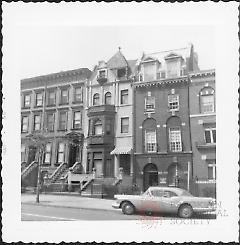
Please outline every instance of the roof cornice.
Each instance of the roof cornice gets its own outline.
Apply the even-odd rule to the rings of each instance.
[[[134,87],[139,88],[143,87],[160,86],[175,84],[184,83],[188,83],[189,81],[188,76],[184,76],[184,77],[173,78],[169,79],[165,79],[155,80],[147,82],[143,82],[139,83],[139,82],[134,83]]]

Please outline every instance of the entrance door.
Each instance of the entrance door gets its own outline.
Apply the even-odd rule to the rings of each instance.
[[[69,152],[69,157],[68,166],[71,167],[74,165],[77,159],[77,157],[78,147],[74,145],[70,145]]]
[[[37,151],[36,147],[31,147],[29,148],[28,159],[27,163],[28,165],[31,164],[34,160],[35,162],[36,151]]]
[[[144,168],[144,179],[143,177],[144,184],[143,182],[144,186],[144,191],[148,189],[148,187],[153,186],[157,186],[158,184],[158,173],[157,166],[155,164],[149,163],[151,164],[147,164]]]
[[[101,177],[102,175],[102,160],[94,160],[94,166],[96,170],[96,177]]]

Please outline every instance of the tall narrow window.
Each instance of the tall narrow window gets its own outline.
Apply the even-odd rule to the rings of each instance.
[[[215,180],[216,178],[216,162],[213,160],[209,161],[208,162],[208,180]]]
[[[66,130],[67,128],[67,112],[65,111],[61,112],[59,114],[59,130]]]
[[[111,103],[111,93],[109,92],[108,91],[105,95],[105,103],[106,105],[110,105]]]
[[[112,125],[111,121],[112,123],[111,119],[106,119],[106,133],[107,135],[111,135],[112,131],[111,133],[111,123]]]
[[[125,118],[121,118],[121,133],[128,133],[129,129],[129,117],[123,117]]]
[[[68,89],[61,89],[61,104],[67,104],[68,102]]]
[[[74,91],[74,101],[77,102],[82,102],[82,87],[76,87]]]
[[[211,113],[215,112],[215,95],[214,89],[210,87],[205,87],[207,88],[202,89],[200,93],[200,101],[201,113],[207,114],[205,113]]]
[[[47,143],[45,149],[45,154],[44,163],[46,164],[50,164],[51,160],[51,150],[52,144],[51,143]]]
[[[178,111],[179,109],[179,95],[175,94],[170,94],[172,95],[168,95],[168,106],[170,111]]]
[[[155,97],[151,96],[147,96],[145,99],[145,110],[148,111],[154,111],[155,109]]]
[[[31,95],[29,94],[25,94],[24,97],[24,107],[30,107],[31,103]]]
[[[156,132],[155,130],[146,130],[145,133],[145,151],[150,153],[152,152],[156,152],[157,150]]]
[[[142,126],[143,128],[142,132],[143,134],[142,136],[144,140],[143,147],[143,152],[149,152],[149,153],[153,152],[157,152],[157,140],[156,133],[157,127],[156,120],[152,118],[149,118],[144,121]]]
[[[182,151],[181,133],[181,132],[180,128],[176,127],[174,128],[169,128],[169,143],[170,151],[174,152],[178,152]]]
[[[205,131],[205,140],[207,144],[211,144],[216,143],[216,128],[206,128]]]
[[[27,132],[28,132],[28,116],[22,116],[21,125],[21,131],[22,133]]]
[[[49,91],[48,94],[48,105],[55,105],[56,103],[55,91]]]
[[[99,105],[100,103],[100,97],[98,93],[95,93],[93,97],[93,105]]]
[[[60,142],[58,145],[58,150],[57,159],[57,163],[63,163],[64,161],[64,150],[65,146],[63,142]]]
[[[25,145],[22,144],[21,147],[21,162],[25,162],[26,161],[25,157],[26,153],[25,155],[26,152],[26,148]]]
[[[79,111],[75,111],[73,117],[73,128],[76,129],[80,129],[81,127],[81,112]]]
[[[94,133],[93,131],[94,135],[102,135],[102,122],[99,120],[97,120],[94,124]]]
[[[51,113],[47,114],[47,130],[50,131],[54,131],[54,113],[49,114]]]
[[[42,106],[43,104],[43,94],[41,92],[37,92],[39,93],[36,93],[36,106]]]
[[[128,90],[121,90],[121,104],[128,104]]]
[[[39,131],[41,127],[41,119],[40,115],[34,115],[34,131]]]

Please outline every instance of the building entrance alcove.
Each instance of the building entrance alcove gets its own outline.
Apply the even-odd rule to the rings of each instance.
[[[156,165],[152,163],[147,164],[144,168],[143,173],[143,183],[144,191],[148,189],[148,187],[153,186],[157,186],[158,184],[158,170]]]
[[[37,150],[37,148],[33,146],[30,146],[29,149],[28,157],[27,164],[28,165],[32,163],[34,161],[35,161],[36,154]]]
[[[72,167],[78,160],[79,151],[79,147],[76,145],[70,144],[69,149],[69,154],[68,167]]]

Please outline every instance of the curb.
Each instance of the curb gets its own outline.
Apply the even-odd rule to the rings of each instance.
[[[23,204],[35,206],[43,206],[52,207],[67,208],[77,209],[86,210],[90,210],[103,211],[114,212],[116,209],[113,208],[113,210],[105,209],[98,208],[82,207],[69,206],[65,206],[53,204],[54,205],[48,204],[37,203],[39,204],[34,203],[22,202],[20,203]]]

